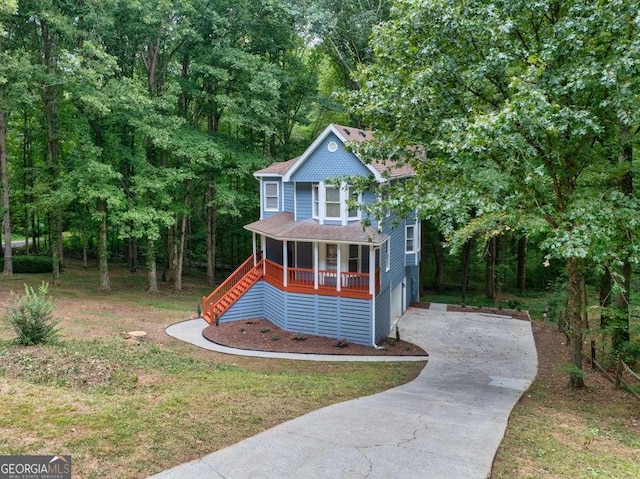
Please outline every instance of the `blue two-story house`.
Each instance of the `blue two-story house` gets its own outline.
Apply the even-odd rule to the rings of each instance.
[[[299,158],[276,163],[253,174],[260,182],[260,219],[245,226],[253,235],[253,254],[231,276],[203,301],[203,317],[211,323],[264,317],[286,331],[348,339],[352,342],[373,346],[390,333],[394,323],[411,303],[419,299],[420,224],[415,217],[399,219],[390,214],[379,222],[372,218],[363,223],[363,211],[355,205],[382,201],[375,192],[356,193],[344,179],[363,175],[378,182],[401,181],[412,176],[414,171],[406,166],[397,167],[390,163],[365,163],[354,153],[345,148],[345,144],[368,141],[373,137],[370,131],[330,124]]]

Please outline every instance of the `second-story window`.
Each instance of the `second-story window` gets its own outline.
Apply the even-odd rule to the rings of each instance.
[[[354,189],[348,189],[348,195],[349,201],[355,205],[348,209],[348,219],[351,220],[355,219],[359,219],[360,215],[360,211],[357,206],[360,201],[360,196]]]
[[[406,248],[405,246],[406,253],[416,253],[416,228],[415,224],[411,225],[407,225],[406,228]]]
[[[264,207],[265,211],[279,211],[279,186],[277,182],[265,182],[264,187]]]
[[[328,218],[337,219],[341,219],[341,206],[340,189],[333,187],[326,187],[325,192],[325,216]]]
[[[312,185],[312,217],[321,221],[328,220],[338,220],[345,224],[349,221],[359,220],[361,212],[358,206],[361,201],[361,196],[356,191],[344,184],[340,186],[329,186],[322,183]]]

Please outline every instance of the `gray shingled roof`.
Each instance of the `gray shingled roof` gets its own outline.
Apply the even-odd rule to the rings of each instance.
[[[311,218],[295,222],[293,213],[282,212],[265,219],[254,222],[244,226],[247,230],[281,240],[314,241],[341,243],[379,245],[387,239],[387,235],[379,233],[374,227],[364,227],[360,221],[345,226],[327,225],[321,225]]]

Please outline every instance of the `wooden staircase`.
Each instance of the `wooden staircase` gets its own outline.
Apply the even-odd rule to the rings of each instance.
[[[219,318],[247,291],[263,276],[263,261],[261,257],[255,266],[253,254],[244,262],[221,284],[208,297],[203,297],[202,304],[202,316],[208,323],[213,324],[217,318]]]

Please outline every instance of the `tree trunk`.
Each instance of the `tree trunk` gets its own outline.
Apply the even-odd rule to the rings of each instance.
[[[43,113],[45,129],[46,156],[52,189],[57,187],[60,151],[58,104],[59,89],[55,83],[51,84],[47,82],[42,85],[42,95]],[[53,285],[60,285],[60,268],[63,260],[62,253],[62,221],[60,208],[52,205],[55,210],[51,213],[54,217],[51,222],[52,228],[50,232],[52,241],[50,245],[53,265]],[[41,31],[43,55],[43,62],[47,73],[54,77],[57,73],[56,60],[54,56],[55,40],[49,29],[47,21],[41,21]]]
[[[572,258],[567,261],[568,289],[568,302],[569,340],[571,363],[574,369],[570,374],[570,382],[569,384],[572,389],[581,389],[585,387],[582,365],[583,355],[583,313],[584,309],[582,287],[584,276],[579,259]]]
[[[437,243],[435,246],[435,260],[436,268],[434,286],[435,291],[440,295],[444,290],[444,249],[442,245],[444,239],[441,232],[437,232]]]
[[[469,266],[472,243],[470,239],[463,245],[462,254],[462,268],[461,291],[461,301],[463,305],[466,304],[466,297],[468,289],[469,281]]]
[[[497,248],[497,241],[495,237],[491,237],[487,243],[485,281],[485,297],[488,299],[495,299],[496,289],[496,272],[495,272]]]
[[[213,286],[215,282],[216,243],[217,221],[217,209],[214,204],[213,205],[216,192],[215,186],[210,183],[206,195],[207,228],[207,236],[206,240],[207,248],[207,282],[209,286]]]
[[[179,240],[176,258],[176,270],[174,274],[174,291],[182,291],[182,279],[184,259],[184,254],[186,241],[187,221],[187,216],[186,214],[182,216],[180,232],[180,238]]]
[[[520,293],[524,293],[526,289],[526,272],[527,250],[527,244],[528,240],[526,236],[523,236],[518,239],[517,248],[517,287]]]
[[[108,266],[107,230],[107,225],[106,208],[104,200],[98,200],[97,208],[100,221],[98,235],[98,258],[99,264],[100,286],[99,290],[105,292],[111,291],[111,289]]]
[[[613,298],[615,329],[612,337],[614,350],[619,351],[623,344],[629,341],[630,293],[632,268],[629,259],[629,254],[626,249],[626,245],[634,245],[633,233],[625,224],[624,229],[621,233],[621,239],[624,243],[622,250],[623,254],[622,263],[620,274],[622,278],[621,291]],[[632,136],[631,130],[628,126],[622,125],[620,134],[621,142],[620,151],[618,157],[618,162],[623,172],[618,181],[618,185],[620,192],[630,199],[633,195],[633,178],[632,173],[633,147],[631,142]]]
[[[54,286],[60,286],[60,276],[62,264],[61,249],[62,251],[62,219],[60,213],[56,213],[52,221],[52,228],[50,246],[52,253],[53,272],[52,276]]]
[[[600,279],[599,292],[600,316],[600,328],[604,330],[608,328],[610,324],[610,312],[609,308],[611,304],[612,277],[609,268],[607,267],[602,275]]]
[[[177,252],[177,239],[178,234],[177,230],[179,221],[178,220],[179,216],[176,212],[174,216],[174,224],[171,226],[165,229],[162,242],[164,246],[165,260],[163,263],[163,273],[162,275],[163,281],[174,281],[175,277]]]
[[[151,239],[147,239],[147,249],[146,260],[147,272],[148,284],[147,291],[151,293],[157,293],[159,292],[157,280],[156,257],[155,256],[155,242]]]
[[[129,262],[130,272],[133,273],[137,272],[138,266],[138,254],[137,241],[134,237],[129,237]]]
[[[28,121],[29,117],[25,107],[23,114],[23,135],[22,150],[23,172],[23,188],[24,194],[23,201],[24,223],[25,249],[26,254],[30,255],[30,236],[31,232],[30,227],[30,221],[33,215],[30,214],[27,205],[32,202],[31,194],[28,192],[32,186],[29,181],[31,173],[26,173],[32,171],[32,166],[29,160],[30,157],[29,152],[30,138],[29,134]]]
[[[6,113],[0,110],[0,172],[2,187],[3,228],[4,234],[4,264],[3,275],[8,276],[13,276],[12,249],[12,242],[11,221],[9,197],[9,185],[7,163],[6,135],[7,131],[6,124]]]

